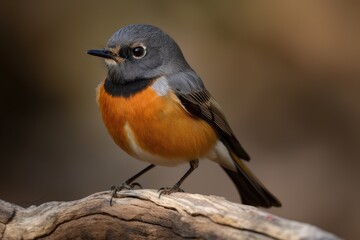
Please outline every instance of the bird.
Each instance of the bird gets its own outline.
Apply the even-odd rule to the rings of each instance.
[[[187,62],[179,46],[172,37],[157,27],[146,24],[132,24],[123,27],[114,33],[109,39],[105,48],[86,51],[91,55],[103,58],[107,69],[107,75],[97,88],[97,100],[103,121],[109,133],[117,145],[133,158],[149,163],[147,167],[117,187],[112,187],[113,191],[112,198],[119,191],[125,188],[130,189],[141,185],[133,181],[156,166],[165,166],[174,167],[183,163],[189,163],[190,168],[173,187],[159,188],[159,197],[177,192],[183,191],[180,187],[184,181],[199,165],[199,160],[207,159],[218,163],[236,186],[243,204],[266,208],[273,207],[280,207],[281,203],[260,181],[245,164],[250,158],[235,136],[220,106],[206,88],[202,80]]]

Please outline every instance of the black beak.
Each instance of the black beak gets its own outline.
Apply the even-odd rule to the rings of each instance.
[[[108,59],[112,59],[114,58],[114,54],[110,51],[105,49],[102,49],[98,50],[89,50],[86,52],[90,55],[91,55],[104,58]]]

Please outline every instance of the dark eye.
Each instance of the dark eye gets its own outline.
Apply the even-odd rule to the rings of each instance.
[[[146,52],[146,51],[145,47],[141,46],[136,46],[138,47],[134,47],[132,50],[132,53],[134,57],[135,58],[139,59],[145,56]]]

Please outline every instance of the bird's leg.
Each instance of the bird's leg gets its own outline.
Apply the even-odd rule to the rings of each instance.
[[[184,192],[180,187],[181,185],[188,176],[198,167],[199,163],[200,162],[196,159],[197,160],[191,160],[190,163],[190,168],[176,184],[171,188],[164,187],[159,189],[160,195],[159,193],[159,197],[160,199],[161,195],[168,195],[175,192]]]
[[[124,189],[130,190],[137,186],[137,187],[142,188],[142,186],[138,183],[137,182],[133,183],[136,179],[151,169],[155,167],[155,165],[153,164],[151,164],[127,180],[119,186],[111,186],[112,194],[111,193],[110,205],[112,205],[112,201],[114,197],[116,197],[117,192],[118,192]]]

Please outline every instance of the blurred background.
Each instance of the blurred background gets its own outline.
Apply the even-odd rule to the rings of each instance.
[[[230,124],[245,149],[250,153],[252,160],[248,165],[266,185],[283,202],[283,208],[268,210],[285,218],[310,223],[348,239],[360,239],[360,187],[359,161],[360,125],[360,5],[357,1],[144,1],[2,1],[0,9],[1,42],[0,87],[1,91],[0,146],[1,151],[0,198],[23,206],[36,205],[49,201],[66,201],[81,198],[98,191],[108,190],[111,185],[121,183],[147,165],[128,157],[113,143],[102,122],[95,99],[95,88],[106,75],[103,60],[86,55],[86,50],[104,47],[109,37],[122,26],[133,23],[146,23],[156,25],[168,33],[178,42],[190,64],[202,78],[209,90],[222,106]],[[183,185],[186,192],[218,195],[235,202],[240,201],[236,189],[218,165],[205,161]],[[188,165],[175,168],[157,167],[139,180],[146,189],[173,185],[187,169]]]

